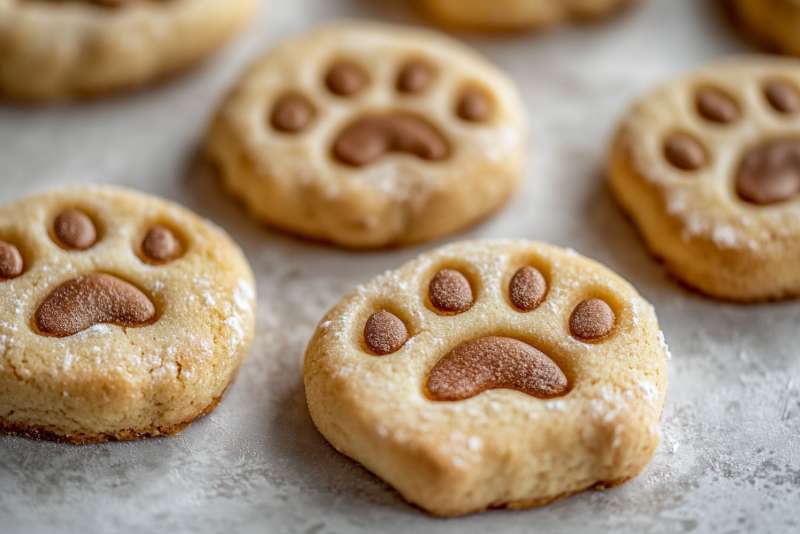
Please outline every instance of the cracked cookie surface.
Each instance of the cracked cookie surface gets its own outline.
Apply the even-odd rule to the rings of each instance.
[[[318,429],[337,450],[355,459],[395,487],[409,501],[437,515],[459,515],[489,508],[534,506],[593,487],[619,484],[641,472],[658,445],[658,425],[665,394],[667,350],[653,309],[626,281],[602,266],[569,250],[527,241],[476,241],[453,244],[426,254],[363,285],[336,305],[322,320],[307,348],[304,369],[305,389],[310,413]]]
[[[137,86],[162,78],[202,60],[220,46],[242,27],[254,13],[257,6],[256,0],[85,0],[58,1],[52,0],[0,0],[0,95],[27,101],[44,101],[94,95]]]
[[[239,248],[219,229],[178,205],[123,189],[110,187],[73,187],[37,195],[0,207],[0,430],[79,443],[146,437],[174,433],[213,408],[232,381],[252,338],[255,300],[252,274]]]
[[[796,267],[800,259],[800,60],[756,56],[737,59],[708,67],[671,82],[643,97],[630,109],[619,128],[610,156],[609,175],[611,186],[624,209],[631,215],[653,253],[664,260],[672,274],[687,284],[713,297],[741,301],[756,301],[800,296],[800,272]]]
[[[547,27],[565,22],[595,20],[609,16],[633,4],[636,0],[414,0],[433,18],[444,25],[476,30],[493,31],[537,29]]]
[[[244,201],[254,217],[296,234],[349,247],[368,248],[402,245],[429,240],[453,232],[482,219],[501,206],[517,187],[521,174],[525,140],[523,108],[518,93],[507,76],[462,45],[436,33],[403,27],[365,23],[338,23],[278,45],[243,76],[220,109],[207,138],[207,153],[218,166],[225,188]]]

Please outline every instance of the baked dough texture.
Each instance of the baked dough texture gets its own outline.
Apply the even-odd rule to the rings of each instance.
[[[690,286],[716,298],[746,302],[795,297],[800,294],[800,162],[800,61],[786,58],[744,57],[713,65],[670,82],[635,102],[622,121],[611,149],[608,177],[615,195],[636,224],[653,254],[664,261],[672,274]]]
[[[54,1],[50,0],[0,0],[0,93],[12,98],[28,101],[44,101],[91,95],[138,86],[163,77],[197,62],[219,47],[243,26],[255,12],[258,0],[141,0],[94,2],[87,0]]]
[[[789,54],[800,55],[800,1],[796,0],[732,0],[729,2],[733,8],[738,22],[758,40],[770,47]]]
[[[174,433],[214,408],[233,379],[251,341],[254,327],[255,292],[252,272],[238,247],[217,227],[176,204],[120,188],[92,186],[53,190],[0,207],[0,430],[35,437],[79,443],[133,439]]]
[[[626,281],[604,267],[571,251],[540,243],[517,240],[459,242],[430,252],[357,288],[324,316],[307,348],[304,370],[305,389],[310,414],[318,429],[337,450],[359,462],[395,487],[407,500],[436,515],[454,516],[496,507],[520,508],[540,505],[586,489],[613,486],[634,477],[647,465],[659,442],[659,421],[665,396],[668,352],[653,309]]]
[[[376,248],[421,242],[448,234],[480,220],[499,208],[519,185],[525,149],[525,115],[519,95],[509,78],[463,45],[433,32],[396,26],[358,22],[344,22],[330,25],[280,44],[249,69],[224,102],[209,132],[206,150],[219,169],[223,183],[231,193],[242,199],[255,217],[298,235],[354,248]]]
[[[603,18],[631,5],[636,0],[417,0],[428,14],[445,26],[488,31],[521,30],[547,27],[565,22],[591,20]]]

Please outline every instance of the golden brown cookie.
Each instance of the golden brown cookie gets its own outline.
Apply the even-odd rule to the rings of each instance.
[[[446,26],[488,31],[521,30],[547,27],[569,21],[596,20],[612,14],[632,4],[636,0],[416,0],[431,17]]]
[[[525,147],[524,114],[518,93],[507,76],[462,45],[434,32],[387,25],[354,22],[331,25],[280,44],[243,76],[220,109],[207,140],[207,152],[217,164],[226,188],[243,200],[255,217],[293,233],[349,247],[369,248],[411,244],[446,235],[482,219],[503,205],[520,180]]]
[[[210,54],[242,27],[255,11],[257,0],[87,0],[0,0],[0,94],[24,100],[50,100],[101,93],[140,85],[165,76],[198,61]]]
[[[800,296],[800,153],[800,60],[751,57],[714,65],[675,80],[643,97],[630,109],[619,128],[610,157],[609,176],[611,186],[624,209],[631,215],[653,253],[664,260],[675,277],[711,296],[740,302]]]
[[[796,0],[729,0],[728,4],[733,8],[736,19],[754,38],[772,48],[789,54],[800,55],[800,1]]]
[[[310,413],[318,429],[336,449],[358,461],[396,488],[406,499],[432,513],[448,516],[480,511],[490,507],[525,507],[539,505],[589,488],[613,486],[637,475],[651,459],[659,440],[659,423],[667,381],[667,349],[653,309],[628,283],[604,267],[569,250],[527,241],[474,241],[448,245],[378,277],[348,295],[323,318],[307,348],[304,371],[305,389]]]
[[[175,433],[198,417],[212,410],[232,381],[253,336],[255,297],[252,273],[240,250],[220,229],[177,205],[127,190],[110,187],[73,187],[34,196],[0,207],[0,430],[77,443],[132,439]]]

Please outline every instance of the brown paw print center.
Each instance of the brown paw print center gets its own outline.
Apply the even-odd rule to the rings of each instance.
[[[468,122],[486,122],[490,117],[493,110],[493,102],[485,90],[475,86],[467,86],[463,88],[460,98],[457,102],[456,111],[457,116]]]
[[[468,279],[460,272],[454,269],[440,269],[429,282],[428,293],[429,300],[435,309],[441,312],[455,314],[464,312],[472,307],[474,300],[473,291]]]
[[[396,84],[396,88],[400,93],[411,94],[419,93],[425,90],[433,81],[435,74],[434,68],[426,61],[419,59],[414,59],[406,62],[401,68],[398,74]]]
[[[449,156],[448,142],[440,131],[424,118],[413,113],[398,111],[390,111],[362,116],[345,127],[337,136],[333,146],[333,154],[342,163],[356,167],[368,165],[380,159],[388,153],[406,153],[428,161],[441,161]]]
[[[156,311],[154,304],[144,293],[131,284],[113,275],[101,273],[92,273],[69,280],[56,287],[43,301],[35,312],[35,324],[39,332],[45,335],[60,337],[70,336],[83,331],[97,324],[109,323],[125,327],[138,327],[148,325],[155,319]]]
[[[568,380],[563,372],[554,361],[545,354],[527,343],[512,338],[491,336],[476,339],[462,343],[440,359],[430,372],[427,383],[427,392],[434,401],[456,401],[468,399],[490,389],[513,389],[538,398],[550,398],[564,395],[568,389]]]
[[[685,171],[695,171],[705,166],[708,158],[705,149],[702,144],[689,134],[681,133],[674,133],[667,137],[664,143],[664,156],[670,164],[679,169]]]
[[[170,229],[164,226],[156,225],[149,230],[143,239],[141,247],[143,255],[150,263],[161,264],[167,263],[177,258],[182,253],[182,249],[180,241]]]
[[[770,80],[763,87],[764,95],[772,108],[779,113],[789,115],[800,112],[800,90],[793,84],[787,81],[779,80]]]
[[[525,266],[516,271],[509,284],[509,297],[512,303],[517,309],[527,312],[536,309],[544,299],[547,291],[547,284],[545,278],[539,270],[530,266]]]
[[[315,111],[313,106],[307,98],[297,93],[287,93],[279,98],[274,105],[270,118],[271,125],[278,131],[289,133],[296,133],[301,131],[307,127],[313,120],[315,115]]]
[[[338,98],[339,104],[355,106],[351,119],[343,123],[333,137],[329,153],[336,162],[352,167],[363,167],[376,162],[388,154],[406,154],[431,163],[446,160],[452,153],[452,146],[441,125],[429,118],[427,112],[410,110],[405,106],[421,104],[427,90],[436,83],[441,66],[430,58],[414,55],[401,62],[395,71],[392,89],[394,95],[389,104],[381,104],[382,109],[366,110],[366,102],[355,97],[360,93],[366,92],[370,84],[381,82],[379,73],[373,72],[368,63],[347,59],[336,59],[327,66],[322,82],[329,93]],[[289,87],[275,98],[266,120],[273,131],[285,134],[298,134],[323,122],[332,115],[324,112],[324,103],[314,104],[302,90]],[[490,121],[496,110],[497,102],[493,92],[478,81],[467,81],[461,83],[453,98],[453,103],[449,111],[462,121],[476,124]],[[407,98],[411,95],[417,95],[417,99]]]
[[[709,121],[720,124],[728,124],[737,120],[740,115],[740,110],[736,101],[726,92],[720,89],[710,86],[706,86],[699,89],[696,94],[696,104],[697,112],[704,118]]]
[[[24,268],[24,262],[18,248],[13,244],[0,240],[0,281],[14,278],[20,275]]]
[[[800,138],[780,138],[765,141],[754,146],[747,150],[743,157],[736,175],[736,189],[740,198],[747,202],[760,205],[767,205],[787,201],[800,193]]]
[[[97,242],[97,232],[94,224],[91,218],[85,213],[76,209],[67,209],[59,214],[54,220],[53,231],[57,240],[62,247],[69,250],[85,250],[90,248]]]
[[[369,80],[367,73],[362,67],[353,61],[345,60],[341,60],[332,64],[327,71],[325,78],[325,83],[328,89],[334,94],[340,96],[352,96],[359,92],[368,84]]]
[[[571,334],[576,338],[585,341],[596,341],[601,340],[606,337],[613,331],[616,321],[616,316],[613,310],[604,300],[596,298],[592,298],[580,302],[573,311],[569,321],[569,326]]]
[[[408,340],[409,334],[405,324],[402,320],[390,312],[382,310],[372,314],[368,319],[364,328],[364,340],[369,350],[376,355],[385,355],[393,353],[399,350],[405,343]]]
[[[433,401],[459,401],[469,399],[491,389],[512,389],[537,398],[550,398],[566,395],[570,388],[570,380],[556,360],[532,344],[513,337],[472,333],[455,339],[446,355],[439,355],[427,375],[421,378],[425,394]],[[522,318],[517,312],[533,311],[547,299],[551,268],[536,260],[543,270],[531,265],[516,266],[506,288],[481,285],[478,272],[458,260],[458,267],[441,267],[430,279],[424,304],[427,310],[437,314],[436,324],[449,323],[457,330],[455,324],[464,321],[474,330],[476,322],[495,328],[514,329]],[[567,337],[572,344],[576,338],[584,343],[601,344],[613,339],[618,317],[611,305],[602,298],[588,298],[578,302],[570,314]],[[364,327],[361,347],[368,356],[381,356],[399,351],[416,332],[410,332],[406,322],[391,312],[381,308],[369,316]],[[507,303],[516,313],[504,317],[493,309],[479,311],[470,318],[458,315],[472,308],[484,294],[497,290],[507,291]],[[436,338],[435,326],[420,325],[419,331]],[[416,345],[413,350],[406,350],[406,357],[415,357],[421,347]],[[453,332],[445,325],[444,338],[450,338]],[[554,312],[551,305],[543,313]],[[611,290],[597,290],[605,293]],[[609,296],[614,303],[616,298]]]

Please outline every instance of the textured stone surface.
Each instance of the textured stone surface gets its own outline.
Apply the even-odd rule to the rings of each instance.
[[[333,451],[315,431],[305,407],[300,369],[305,343],[323,312],[351,287],[436,245],[379,253],[354,254],[289,238],[244,219],[240,206],[220,193],[208,170],[195,159],[196,143],[216,101],[244,63],[274,40],[335,14],[371,16],[404,21],[418,20],[400,2],[299,0],[272,3],[249,33],[204,68],[149,91],[83,104],[41,110],[0,106],[0,202],[58,183],[106,181],[127,185],[177,200],[220,223],[242,244],[258,277],[259,311],[256,341],[237,382],[217,411],[175,438],[83,448],[0,437],[0,529],[5,534],[74,531],[89,533],[183,531],[207,534],[222,532],[328,533],[407,532],[445,533],[600,532],[797,532],[800,528],[800,356],[795,339],[800,318],[800,303],[741,306],[715,303],[687,291],[669,279],[660,266],[648,257],[633,229],[617,209],[601,178],[604,153],[614,123],[631,97],[655,82],[724,54],[747,49],[722,21],[714,1],[652,0],[608,25],[558,31],[539,36],[472,38],[468,40],[515,75],[529,104],[534,156],[522,193],[496,218],[460,237],[522,237],[548,240],[599,259],[633,282],[656,307],[673,353],[662,446],[643,476],[615,490],[583,494],[537,510],[517,512],[498,511],[451,521],[434,520],[402,502],[395,493],[363,469]]]

